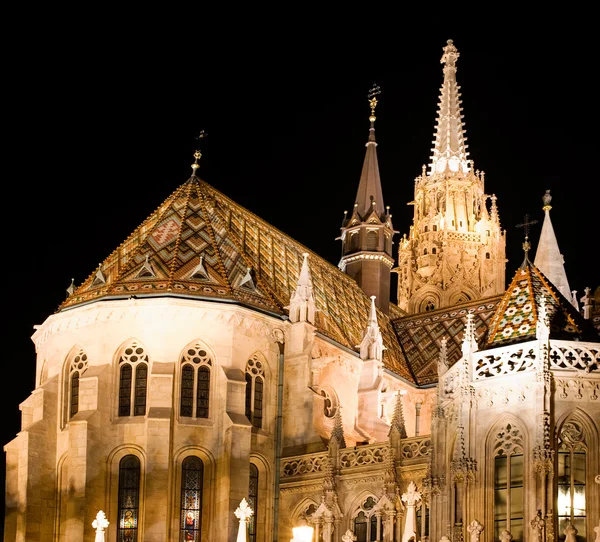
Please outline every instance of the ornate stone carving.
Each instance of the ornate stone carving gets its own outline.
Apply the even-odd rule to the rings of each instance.
[[[470,542],[479,542],[481,532],[484,530],[484,526],[477,520],[475,519],[467,526],[467,530],[470,534]]]

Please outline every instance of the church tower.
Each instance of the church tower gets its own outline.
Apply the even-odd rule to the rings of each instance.
[[[392,238],[394,234],[389,207],[384,207],[379,169],[376,149],[377,145],[375,137],[375,110],[380,89],[376,85],[369,91],[369,103],[371,108],[369,137],[366,146],[366,153],[354,206],[350,217],[345,210],[341,229],[342,253],[339,268],[354,279],[368,296],[375,296],[377,307],[387,314],[389,310],[391,269],[394,263],[392,256]]]
[[[451,39],[447,41],[442,58],[444,80],[441,88],[433,151],[428,172],[424,165],[421,176],[415,179],[414,212],[413,222],[408,236],[404,235],[399,244],[398,265],[394,270],[398,275],[398,306],[408,314],[437,309],[502,293],[505,287],[505,232],[501,230],[495,195],[484,194],[484,173],[475,170],[473,162],[468,156],[459,89],[456,79],[456,64],[459,54]],[[491,200],[491,209],[486,208],[487,198]]]

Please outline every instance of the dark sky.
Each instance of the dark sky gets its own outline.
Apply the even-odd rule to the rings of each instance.
[[[543,217],[542,196],[549,188],[553,197],[551,215],[572,290],[600,287],[598,267],[597,83],[597,45],[585,28],[564,35],[551,28],[506,28],[496,34],[472,25],[435,30],[422,22],[408,33],[405,24],[387,33],[370,30],[366,11],[364,28],[333,35],[324,28],[283,29],[218,27],[182,28],[177,39],[155,27],[133,31],[117,25],[34,31],[15,44],[21,54],[7,56],[4,68],[4,250],[2,276],[5,323],[2,327],[5,371],[1,384],[3,445],[20,431],[20,404],[34,388],[35,349],[30,338],[34,327],[57,310],[73,277],[79,285],[156,207],[190,176],[198,131],[207,131],[199,175],[222,192],[336,265],[340,256],[339,231],[344,210],[353,206],[369,130],[367,92],[375,81],[381,88],[377,110],[376,134],[385,205],[390,205],[395,228],[405,234],[411,226],[414,179],[429,161],[442,76],[441,55],[447,39],[452,38],[460,53],[457,77],[461,89],[470,157],[486,175],[486,193],[496,194],[501,222],[507,233],[507,281],[522,261],[523,230],[516,227],[527,215],[539,221],[530,231],[534,254]]]

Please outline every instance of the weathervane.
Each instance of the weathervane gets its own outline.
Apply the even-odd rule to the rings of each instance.
[[[370,89],[368,94],[369,102],[371,109],[371,114],[370,121],[373,122],[376,120],[375,113],[375,109],[378,102],[376,96],[381,93],[380,87],[375,83],[374,83],[372,88]]]
[[[529,226],[537,223],[537,220],[529,220],[529,215],[525,214],[524,218],[524,222],[516,225],[517,229],[523,227],[525,232],[525,240],[522,246],[525,253],[526,261],[528,258],[528,252],[532,246],[529,242]]]
[[[195,162],[192,165],[193,175],[195,175],[196,170],[200,167],[198,162],[202,155],[201,151],[197,148],[197,149],[194,153]],[[196,138],[196,140],[200,142],[200,141],[204,139],[209,135],[203,130],[201,130],[199,134]],[[200,144],[198,144],[199,148]]]

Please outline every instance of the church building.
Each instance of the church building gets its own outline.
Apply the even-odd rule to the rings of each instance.
[[[22,429],[6,446],[5,542],[78,542],[95,540],[95,514],[105,511],[107,542],[234,542],[238,535],[237,509],[244,498],[252,511],[246,526],[248,542],[288,542],[296,525],[313,526],[313,542],[526,542],[598,542],[600,538],[600,288],[579,298],[571,292],[551,219],[552,197],[549,190],[538,199],[544,219],[535,255],[526,230],[522,263],[513,276],[506,276],[506,241],[500,218],[503,203],[486,191],[485,176],[468,156],[457,74],[458,49],[448,40],[441,59],[443,69],[432,156],[414,182],[413,221],[408,232],[396,232],[380,179],[375,129],[378,89],[369,94],[370,113],[365,155],[352,211],[345,214],[340,230],[341,258],[336,267],[223,194],[199,176],[202,152],[195,152],[191,175],[79,285],[72,284],[62,305],[35,329],[36,385],[22,405]],[[397,273],[397,302],[391,301],[392,273]]]

